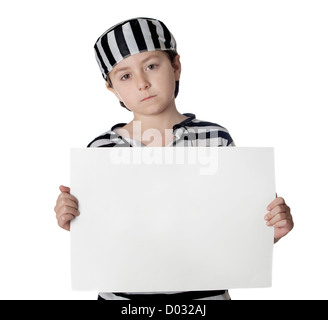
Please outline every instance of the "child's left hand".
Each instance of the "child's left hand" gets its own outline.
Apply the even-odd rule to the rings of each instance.
[[[267,221],[266,224],[274,227],[274,244],[278,241],[293,229],[294,225],[292,215],[291,215],[289,206],[286,205],[285,201],[282,197],[278,197],[269,204],[267,208],[269,212],[265,215],[264,219]]]

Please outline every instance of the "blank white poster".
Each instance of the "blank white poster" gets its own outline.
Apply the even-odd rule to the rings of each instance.
[[[274,148],[208,148],[204,147],[168,148],[139,148],[88,148],[71,150],[71,193],[78,198],[80,215],[71,222],[71,258],[72,288],[78,290],[98,290],[104,292],[146,292],[212,290],[271,286],[273,242],[273,228],[266,226],[264,216],[267,212],[266,207],[275,197]]]

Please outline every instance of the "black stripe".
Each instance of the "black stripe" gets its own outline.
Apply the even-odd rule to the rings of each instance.
[[[188,118],[183,121],[182,122],[177,124],[173,126],[173,131],[174,131],[182,127],[185,127],[187,124],[189,127],[189,123],[192,123],[192,119],[193,120],[195,119],[195,115],[191,113],[184,113],[182,114],[188,117]]]
[[[210,139],[217,138],[222,138],[228,141],[228,143],[229,145],[232,141],[230,134],[222,131],[207,131],[205,132],[199,132],[201,133],[193,132],[189,132],[181,136],[181,139],[186,140],[208,140],[210,143]]]
[[[140,24],[138,20],[135,20],[129,23],[132,25],[133,23],[133,26],[131,26],[132,31],[138,47],[139,49],[139,51],[145,51],[147,50],[147,46],[144,38]]]
[[[124,37],[122,26],[118,26],[114,31],[115,37],[117,44],[117,45],[122,56],[125,57],[130,55],[130,52],[126,43],[126,41]]]
[[[107,134],[106,134],[99,136],[90,142],[87,146],[88,147],[89,147],[95,142],[99,140],[106,139],[106,140],[110,140],[117,137],[119,135],[115,134],[114,135],[109,133]]]
[[[112,66],[114,66],[116,63],[116,61],[109,47],[108,40],[108,34],[102,38],[100,43],[105,53],[107,58],[111,65]]]
[[[110,142],[112,143],[109,143],[98,146],[100,148],[116,147],[132,147],[131,145],[126,142],[123,144],[119,144],[114,142]],[[89,148],[90,148],[93,142],[92,142],[86,147]]]
[[[131,145],[126,143],[122,144],[112,143],[108,143],[110,144],[107,144],[99,146],[100,148],[115,147],[132,147]]]
[[[220,131],[210,131],[212,132],[206,131],[208,132],[199,132],[201,133],[193,132],[189,132],[182,134],[179,140],[175,140],[176,143],[181,140],[188,141],[198,141],[205,140],[206,144],[206,146],[210,147],[212,143],[211,139],[221,138],[227,140],[227,146],[231,144],[233,141],[229,133],[224,132]],[[222,146],[220,143],[218,146]]]
[[[160,21],[158,22],[162,25],[164,32],[164,36],[166,41],[165,42],[165,47],[169,49],[171,48],[171,36],[169,31],[167,27]]]
[[[100,62],[101,66],[104,71],[103,71],[107,76],[108,72],[108,69],[103,60],[98,49],[96,45],[95,44],[94,48],[96,52],[97,57]]]
[[[156,29],[156,27],[151,21],[147,20],[148,26],[151,34],[152,40],[154,44],[155,49],[161,49],[160,43],[158,39],[158,35]]]

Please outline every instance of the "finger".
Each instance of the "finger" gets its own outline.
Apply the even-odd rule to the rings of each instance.
[[[265,215],[264,219],[268,221],[270,220],[276,215],[280,213],[286,213],[290,214],[290,208],[286,205],[276,205],[271,211]]]
[[[54,206],[54,211],[58,214],[60,210],[63,206],[68,206],[73,208],[78,209],[78,202],[76,198],[66,193],[61,193],[58,197],[56,203],[55,208]]]
[[[61,192],[70,193],[70,188],[65,186],[61,185],[59,188]]]
[[[58,221],[58,225],[62,228],[68,231],[70,230],[70,221],[75,218],[74,217],[73,215],[67,214],[68,215],[63,215],[60,219],[56,220]]]
[[[281,197],[278,197],[275,199],[268,205],[267,210],[270,211],[275,207],[278,205],[283,205],[285,204],[285,200]]]
[[[75,216],[73,217],[80,215],[79,211],[75,208],[71,207],[67,205],[62,205],[64,206],[59,207],[56,213],[57,219],[61,219],[62,216],[69,214]]]
[[[78,204],[75,202],[69,199],[62,199],[54,208],[54,210],[57,216],[58,215],[63,214],[63,211],[66,210],[68,210],[64,208],[68,208],[69,207],[73,209],[78,210]]]
[[[281,213],[276,214],[272,219],[268,220],[266,224],[269,226],[276,226],[277,223],[284,220],[290,220],[290,216],[289,214],[285,212],[281,212]]]
[[[281,212],[290,212],[290,208],[285,204],[279,204],[281,205],[277,205],[271,209],[271,211],[267,213],[267,215],[270,219],[271,218],[275,215]]]
[[[274,224],[274,227],[277,228],[282,228],[286,227],[290,225],[292,225],[292,221],[288,219],[284,219],[284,220],[279,221]]]
[[[78,209],[78,204],[75,200],[75,199],[67,197],[62,197],[60,203],[60,207],[63,206],[68,206],[73,208]]]
[[[62,199],[68,199],[76,203],[77,205],[78,203],[78,199],[74,196],[68,193],[63,192],[58,196],[57,203],[58,204],[62,201],[64,200]]]

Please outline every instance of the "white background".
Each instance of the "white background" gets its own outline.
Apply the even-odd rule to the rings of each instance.
[[[93,45],[99,35],[112,25],[126,19],[140,16],[153,17],[163,20],[177,39],[183,70],[177,106],[180,112],[193,112],[199,119],[216,122],[227,127],[238,146],[266,146],[275,148],[277,193],[285,198],[293,213],[296,228],[274,247],[273,288],[264,289],[235,289],[230,291],[232,299],[327,299],[328,276],[327,237],[328,214],[327,209],[327,139],[328,73],[328,5],[326,1],[279,0],[271,1],[172,1],[158,2],[150,0],[101,1],[63,0],[49,1],[15,1],[0,3],[0,88],[1,190],[0,215],[0,299],[96,299],[97,292],[75,292],[70,289],[70,234],[57,226],[53,209],[59,192],[59,184],[69,185],[69,151],[71,147],[84,147],[94,138],[119,122],[130,122],[132,113],[122,108],[106,88],[94,57]]]

